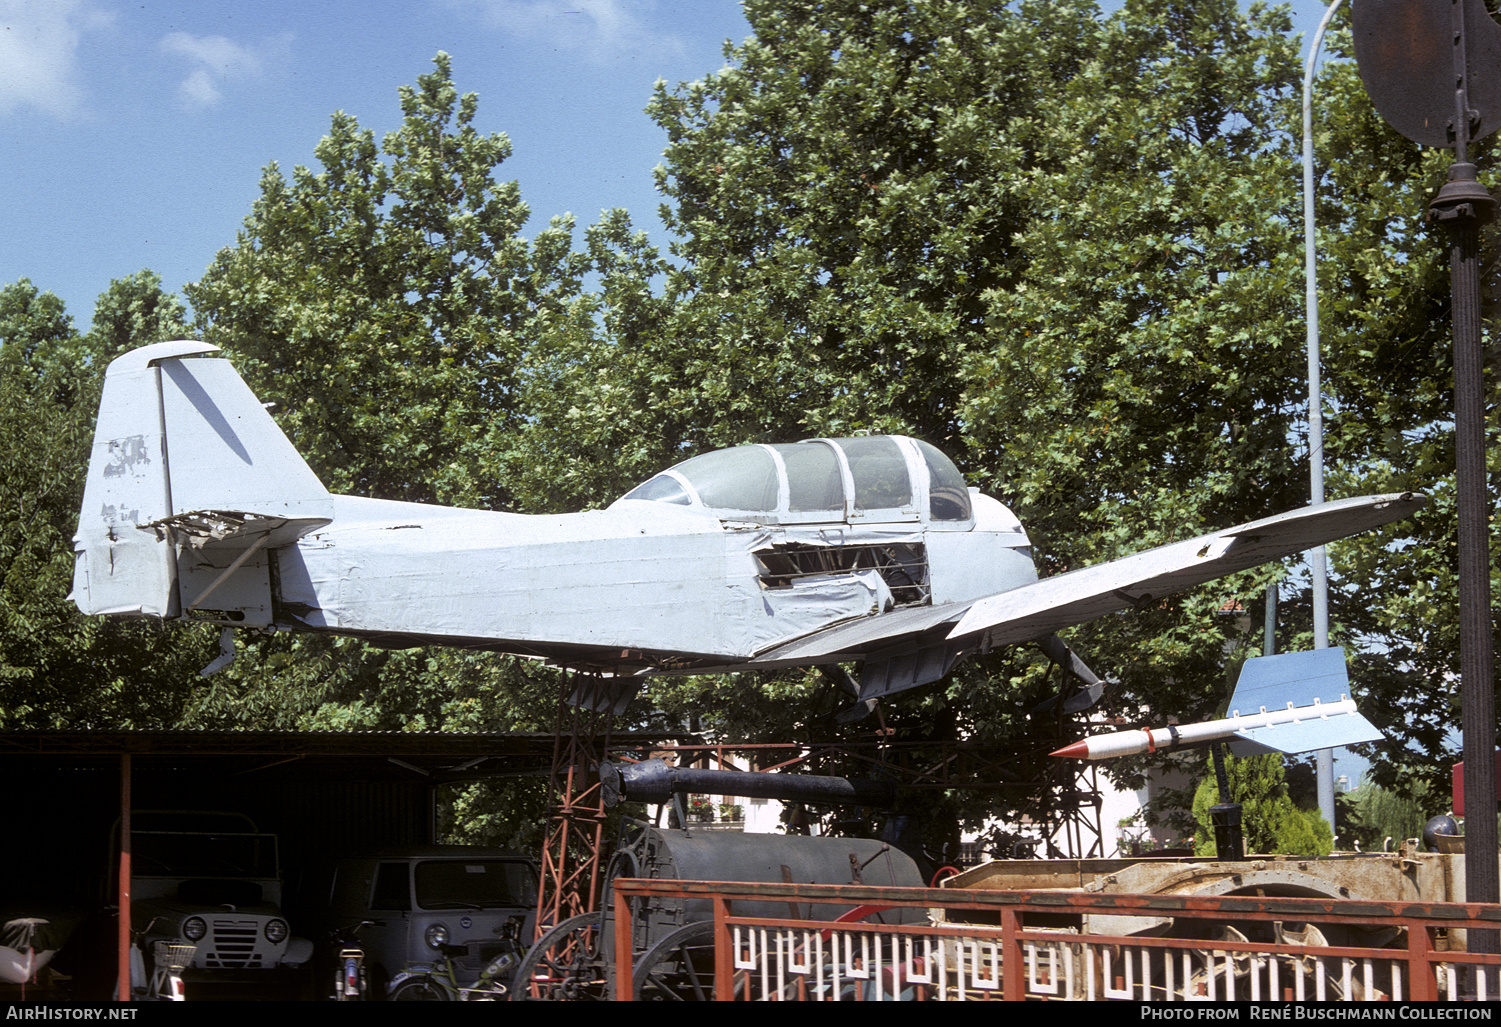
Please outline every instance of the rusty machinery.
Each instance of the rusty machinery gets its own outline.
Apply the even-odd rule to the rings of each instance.
[[[1043,738],[1024,748],[973,741],[916,742],[877,740],[815,744],[769,743],[740,745],[706,744],[612,747],[609,732],[611,714],[562,704],[558,723],[538,920],[538,936],[551,927],[597,909],[602,887],[602,848],[608,813],[597,769],[610,759],[635,760],[650,755],[664,756],[686,766],[724,766],[732,761],[753,762],[771,777],[795,770],[807,774],[879,775],[905,791],[943,791],[958,789],[1033,797],[1038,812],[1033,816],[1044,838],[1058,838],[1070,854],[1086,858],[1104,856],[1095,766],[1050,758],[1045,754],[1057,742]]]
[[[623,801],[676,804],[679,826],[664,828],[636,820],[624,820],[620,837],[603,877],[606,893],[615,878],[833,884],[868,883],[919,888],[925,883],[914,859],[888,843],[870,839],[749,834],[709,830],[686,820],[681,796],[697,791],[825,803],[891,804],[896,790],[890,782],[827,777],[671,768],[658,759],[638,764],[607,764],[602,768],[600,797],[606,806]],[[700,999],[712,997],[713,977],[712,912],[706,900],[667,899],[633,910],[633,952],[637,954],[635,979],[627,985],[613,980],[613,908],[607,896],[600,909],[561,921],[535,943],[518,969],[514,992],[521,999],[608,1000],[628,986],[641,999]],[[840,917],[850,915],[850,907],[790,909],[785,901],[746,905],[745,915]],[[895,910],[886,916],[905,923],[914,913]]]

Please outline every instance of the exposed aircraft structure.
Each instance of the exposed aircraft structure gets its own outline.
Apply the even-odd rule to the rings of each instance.
[[[1402,518],[1425,502],[1413,493],[1362,497],[1294,511],[1038,581],[1026,532],[1006,506],[967,487],[951,460],[925,442],[897,436],[810,440],[794,444],[746,446],[697,456],[655,476],[603,511],[534,516],[330,495],[233,368],[210,344],[181,340],[147,346],[119,357],[108,368],[77,536],[73,600],[84,613],[208,621],[234,628],[335,633],[394,647],[441,644],[533,656],[618,680],[610,704],[622,703],[644,675],[757,670],[859,661],[861,701],[936,681],[965,656],[992,646],[1038,640],[1056,659],[1075,660],[1052,632]]]

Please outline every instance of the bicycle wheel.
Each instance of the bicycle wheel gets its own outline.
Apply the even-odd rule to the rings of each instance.
[[[401,984],[391,997],[391,1001],[449,1001],[450,997],[448,990],[430,977],[419,977],[407,981]]]

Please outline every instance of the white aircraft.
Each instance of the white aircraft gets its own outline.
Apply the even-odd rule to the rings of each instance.
[[[1038,581],[1023,525],[1004,505],[970,488],[949,459],[927,443],[896,435],[740,447],[695,457],[654,476],[603,511],[534,516],[330,495],[308,466],[217,347],[193,340],[148,345],[115,359],[107,372],[79,525],[72,599],[87,614],[194,620],[259,631],[311,631],[358,637],[389,648],[439,644],[537,657],[614,682],[583,702],[622,709],[645,675],[742,671],[860,662],[859,701],[939,680],[966,656],[993,646],[1032,641],[1088,681],[1096,680],[1052,633],[1064,628],[1403,518],[1425,502],[1411,493],[1350,499],[1290,512]],[[233,656],[230,631],[215,669]]]

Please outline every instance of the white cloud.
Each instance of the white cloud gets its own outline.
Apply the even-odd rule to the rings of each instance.
[[[261,75],[265,58],[285,52],[291,41],[290,33],[279,36],[257,46],[242,45],[222,36],[196,36],[183,32],[173,32],[162,38],[161,49],[165,52],[186,58],[192,69],[178,87],[179,97],[190,107],[206,107],[217,103],[223,96],[221,86],[229,81]]]
[[[541,37],[556,48],[581,52],[590,59],[600,61],[648,48],[667,46],[675,49],[681,45],[675,37],[656,34],[646,28],[634,12],[642,8],[642,0],[448,0],[453,6],[473,10],[492,26],[517,34]]]
[[[76,81],[77,50],[84,33],[110,24],[113,18],[77,0],[51,0],[47,3],[24,0],[0,0],[0,115],[25,107],[34,107],[61,119],[77,115],[83,103],[83,91]]]
[[[221,99],[222,94],[208,70],[200,69],[192,72],[179,86],[179,95],[192,106],[209,106]]]

